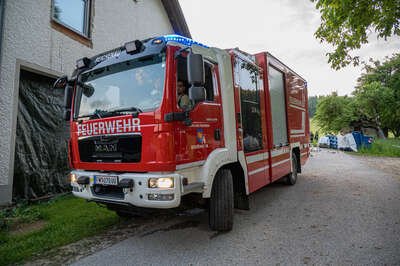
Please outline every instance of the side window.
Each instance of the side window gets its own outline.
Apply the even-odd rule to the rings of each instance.
[[[205,86],[204,86],[206,90],[206,100],[209,101],[214,101],[214,93],[213,70],[213,66],[209,63],[205,62]]]
[[[235,66],[235,82],[240,88],[240,92],[241,110],[243,131],[244,140],[243,138],[244,149],[245,153],[262,149],[262,134],[261,117],[260,104],[259,73],[256,67],[236,57]]]
[[[190,106],[189,97],[188,98],[189,93],[188,90],[190,86],[188,82],[187,73],[187,58],[180,56],[177,60],[177,81],[176,85],[177,101],[178,106],[183,110],[186,106]],[[214,101],[215,78],[213,66],[211,63],[205,62],[205,82],[204,86],[206,91],[206,101]]]
[[[177,72],[176,90],[177,104],[179,108],[184,109],[190,108],[191,104],[188,95],[188,91],[189,85],[187,75],[187,61],[186,57],[179,56],[177,59]]]
[[[89,38],[89,27],[90,21],[89,17],[90,13],[90,0],[52,0],[52,19],[58,23],[84,36]]]
[[[276,146],[284,145],[288,143],[287,133],[286,116],[285,93],[284,78],[284,74],[280,71],[270,66],[269,67],[269,78],[268,76],[271,104],[272,121],[273,135],[273,144]]]

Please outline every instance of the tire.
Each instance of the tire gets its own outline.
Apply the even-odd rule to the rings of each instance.
[[[292,167],[293,171],[289,174],[287,176],[285,180],[285,183],[292,186],[296,184],[297,179],[298,175],[298,164],[297,155],[294,153],[292,153]]]
[[[211,230],[224,231],[230,231],[233,226],[234,203],[233,179],[229,169],[220,169],[214,179],[211,195],[209,207],[209,226]]]

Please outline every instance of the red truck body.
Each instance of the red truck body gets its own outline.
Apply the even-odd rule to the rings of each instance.
[[[169,35],[135,43],[141,50],[130,53],[123,47],[87,60],[72,75],[69,99],[66,103],[71,131],[69,154],[73,192],[77,196],[103,203],[122,214],[135,207],[170,208],[179,206],[182,196],[192,193],[198,193],[212,202],[220,196],[214,187],[218,179],[229,179],[228,186],[232,186],[232,195],[223,200],[239,208],[248,206],[246,196],[262,187],[284,177],[288,184],[294,184],[298,174],[309,156],[309,125],[306,81],[280,61],[267,52],[251,55],[237,49],[225,50],[209,47],[177,35]],[[176,87],[178,80],[185,82],[191,98],[188,61],[189,53],[202,54],[203,62],[205,99],[193,102],[191,108],[185,109],[179,106]],[[217,221],[231,219],[229,213],[218,219],[211,214],[210,226],[214,229],[228,230],[232,227],[230,223],[220,226]],[[129,107],[130,99],[134,100],[138,111],[127,110],[119,112],[100,110],[109,107]],[[133,92],[127,83],[145,87]],[[121,75],[129,72],[118,81],[112,79],[113,75]],[[82,109],[92,111],[84,114]],[[162,185],[165,180],[169,185]]]

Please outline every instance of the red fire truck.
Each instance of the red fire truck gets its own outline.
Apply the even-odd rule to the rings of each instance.
[[[309,156],[309,127],[306,81],[270,53],[264,52],[252,55],[237,49],[226,50],[210,47],[179,35],[167,35],[140,41],[136,40],[114,50],[89,58],[79,59],[71,78],[63,77],[56,81],[55,88],[65,88],[65,119],[70,122],[69,160],[72,170],[70,177],[73,195],[92,201],[103,203],[123,217],[140,208],[174,208],[180,206],[182,197],[189,194],[196,194],[206,201],[209,209],[209,225],[212,230],[232,230],[234,208],[249,209],[248,195],[272,182],[282,179],[289,185],[295,185],[298,174]]]

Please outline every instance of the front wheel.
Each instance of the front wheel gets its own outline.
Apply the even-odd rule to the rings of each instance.
[[[220,169],[216,175],[213,183],[210,201],[209,208],[209,225],[211,230],[224,231],[230,231],[233,226],[234,204],[234,200],[233,181],[231,173],[229,169]]]
[[[297,157],[295,153],[293,153],[292,156],[292,171],[291,173],[287,175],[286,180],[285,180],[287,185],[295,185],[296,181],[297,181],[298,169],[298,162]]]

